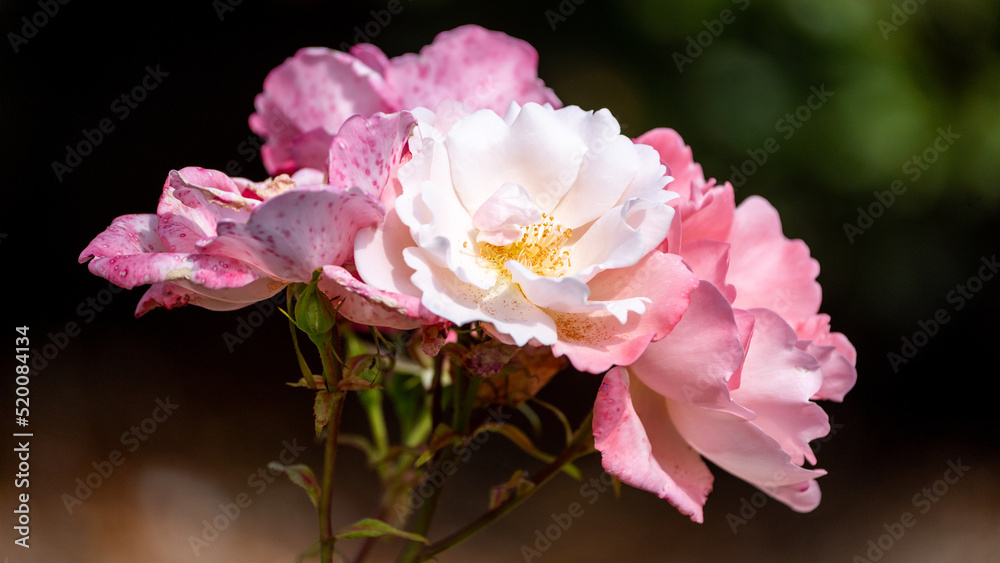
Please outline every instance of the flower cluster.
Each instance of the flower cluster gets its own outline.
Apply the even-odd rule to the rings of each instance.
[[[736,207],[732,185],[707,180],[678,133],[662,128],[628,139],[610,112],[567,107],[537,78],[537,54],[530,45],[502,34],[469,25],[441,34],[419,53],[389,59],[374,45],[356,45],[347,53],[318,48],[303,49],[268,74],[249,126],[266,140],[261,155],[271,178],[259,183],[196,167],[169,172],[156,214],[120,216],[80,254],[92,272],[127,288],[151,283],[135,314],[191,304],[217,310],[235,309],[270,297],[289,284],[309,282],[319,269],[319,287],[347,320],[364,325],[445,334],[450,328],[472,325],[501,345],[518,349],[544,348],[584,372],[606,373],[594,406],[593,437],[607,471],[625,483],[655,493],[698,522],[713,480],[702,456],[800,512],[816,508],[820,497],[810,442],[829,433],[828,418],[815,399],[842,400],[856,380],[854,350],[844,335],[830,332],[829,317],[820,313],[819,267],[804,242],[784,237],[776,209],[753,195]]]

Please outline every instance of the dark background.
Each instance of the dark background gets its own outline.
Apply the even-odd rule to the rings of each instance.
[[[858,348],[858,384],[843,404],[825,404],[836,433],[817,445],[824,501],[815,512],[799,516],[771,499],[751,512],[755,489],[719,470],[700,526],[654,496],[626,487],[620,500],[606,492],[591,506],[574,481],[563,476],[505,519],[440,560],[523,561],[521,549],[575,501],[586,510],[539,558],[544,561],[848,561],[865,553],[907,511],[917,520],[899,539],[883,539],[883,561],[1000,561],[1000,484],[995,361],[999,282],[984,279],[959,311],[952,291],[979,275],[981,262],[997,253],[1000,194],[1000,4],[982,1],[706,2],[475,2],[402,0],[403,10],[368,38],[391,56],[416,51],[441,31],[472,22],[529,41],[540,53],[539,74],[567,105],[611,109],[631,137],[657,126],[675,127],[692,147],[708,176],[726,179],[772,136],[780,146],[737,190],[737,200],[760,193],[779,208],[787,237],[804,239],[823,268],[824,310]],[[283,385],[297,376],[285,322],[275,313],[231,352],[222,336],[253,320],[251,309],[221,314],[194,308],[131,318],[141,291],[114,292],[75,261],[81,249],[119,214],[154,212],[167,171],[189,165],[225,169],[233,161],[244,177],[265,178],[246,120],[267,73],[302,46],[350,44],[384,2],[151,2],[132,5],[70,1],[14,51],[9,38],[43,8],[38,2],[4,1],[0,6],[0,172],[0,241],[6,332],[27,324],[35,353],[50,352],[31,379],[31,550],[12,545],[15,459],[8,442],[13,431],[13,350],[3,362],[3,453],[1,554],[10,561],[288,561],[315,537],[314,516],[306,496],[285,481],[247,481],[293,441],[307,449],[296,460],[318,467],[322,450],[312,437],[309,394]],[[439,537],[485,508],[486,488],[537,462],[492,438],[464,467],[447,490],[432,537]],[[338,468],[338,520],[346,523],[371,513],[377,486],[359,454],[347,449]],[[542,394],[579,417],[600,380],[595,376],[560,376]],[[188,539],[244,491],[253,501],[196,558]],[[61,500],[117,449],[125,460],[70,514]],[[61,182],[51,167],[107,117],[115,126]],[[123,120],[113,101],[140,84],[148,64],[169,74]],[[119,437],[152,415],[158,398],[179,405],[134,452]],[[942,309],[948,318],[897,371],[887,359]],[[788,139],[779,122],[822,86],[833,93]],[[852,239],[844,231],[898,179],[908,188]],[[948,128],[960,136],[916,180],[906,166]],[[932,504],[913,504],[957,460],[971,469]],[[359,405],[349,404],[347,426],[362,431]],[[594,456],[581,464],[588,479],[601,474]],[[679,72],[676,54],[692,57]],[[732,9],[732,23],[714,23]]]

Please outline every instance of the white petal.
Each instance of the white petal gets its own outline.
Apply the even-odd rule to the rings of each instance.
[[[550,345],[556,342],[557,336],[554,321],[539,308],[528,301],[514,283],[499,284],[490,290],[484,290],[460,280],[451,272],[435,265],[421,248],[410,247],[403,252],[404,261],[415,271],[411,280],[422,292],[422,304],[430,311],[456,324],[462,325],[476,321],[490,322],[499,332],[509,335],[519,347],[534,339],[541,345]]]
[[[622,324],[627,322],[628,312],[644,313],[649,299],[637,297],[613,301],[589,301],[590,289],[583,281],[567,276],[554,278],[538,276],[516,261],[511,260],[506,263],[513,281],[519,285],[526,298],[535,305],[563,313],[574,313],[609,312]]]

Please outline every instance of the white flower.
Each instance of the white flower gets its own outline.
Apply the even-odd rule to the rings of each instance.
[[[670,179],[655,150],[621,135],[619,124],[607,110],[588,112],[576,107],[557,109],[536,104],[512,104],[504,117],[485,109],[464,116],[459,112],[415,112],[419,123],[408,143],[412,159],[398,169],[397,180],[381,198],[389,211],[383,224],[360,233],[355,248],[358,273],[367,284],[382,290],[417,296],[428,310],[458,325],[483,320],[496,336],[511,343],[552,345],[555,355],[567,355],[578,369],[597,372],[635,359],[650,341],[665,336],[680,317],[698,280],[677,259],[654,250],[666,237],[674,211],[666,202],[677,195],[663,189]]]

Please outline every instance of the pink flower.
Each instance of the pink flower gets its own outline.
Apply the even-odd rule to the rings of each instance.
[[[271,72],[264,81],[264,90],[255,100],[256,113],[250,116],[250,128],[268,141],[262,148],[263,162],[270,174],[289,173],[303,167],[322,169],[332,137],[351,115],[370,116],[378,112],[393,112],[423,107],[435,109],[442,100],[457,100],[471,109],[487,108],[503,113],[511,101],[548,103],[559,107],[559,100],[537,77],[537,53],[528,43],[472,25],[467,25],[440,34],[418,54],[408,54],[390,59],[374,45],[358,44],[345,53],[319,47],[302,49]]]
[[[160,305],[169,309],[190,303],[214,310],[233,310],[272,296],[290,282],[309,282],[314,270],[328,264],[341,265],[351,256],[356,230],[376,224],[384,215],[380,204],[358,187],[340,188],[322,184],[322,172],[304,169],[292,177],[282,176],[261,184],[226,176],[220,172],[191,167],[169,173],[156,214],[127,215],[116,218],[108,229],[96,237],[80,254],[80,262],[89,261],[89,271],[125,288],[153,284],[137,306],[136,317]]]
[[[829,433],[828,417],[812,399],[841,399],[855,382],[854,349],[843,335],[829,333],[829,317],[818,314],[821,292],[815,280],[819,268],[803,242],[785,239],[775,210],[761,198],[751,197],[735,209],[732,186],[707,180],[676,132],[659,128],[636,140],[655,147],[676,178],[667,188],[681,195],[671,202],[680,215],[660,249],[679,255],[701,280],[683,317],[668,336],[651,344],[640,359],[628,366],[615,368],[605,377],[595,407],[594,430],[596,448],[602,452],[604,468],[624,482],[657,494],[699,523],[713,479],[702,456],[796,510],[813,510],[821,498],[815,479],[826,472],[802,467],[805,462],[817,463],[808,442]]]
[[[408,145],[413,158],[401,167],[381,199],[387,210],[384,222],[358,233],[354,258],[360,279],[373,290],[417,298],[425,309],[455,324],[483,321],[494,335],[507,343],[551,345],[555,356],[566,355],[578,370],[597,372],[635,360],[650,342],[667,335],[688,304],[688,294],[699,282],[676,256],[657,252],[675,212],[667,203],[674,195],[662,189],[669,180],[654,150],[621,136],[618,124],[606,110],[587,112],[575,107],[556,109],[536,104],[512,105],[503,117],[490,110],[433,114],[419,112],[418,124]]]

